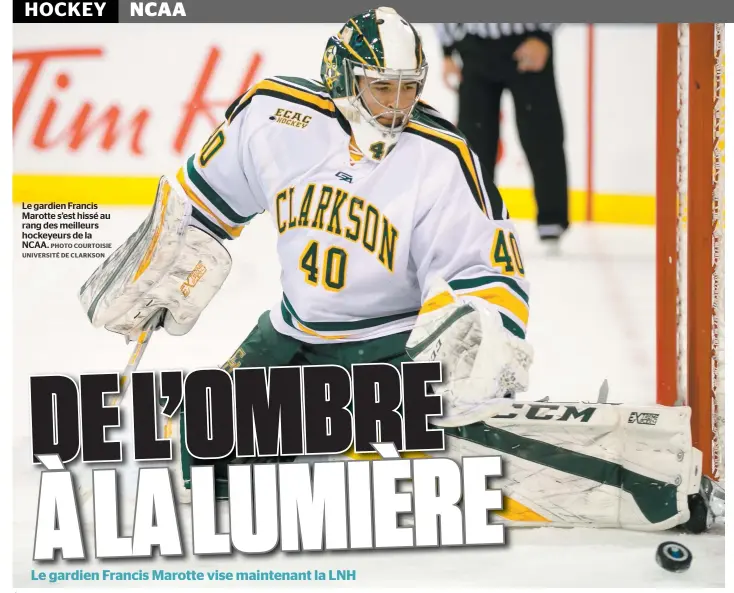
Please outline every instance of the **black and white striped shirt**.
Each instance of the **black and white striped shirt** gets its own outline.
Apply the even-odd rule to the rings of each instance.
[[[537,33],[550,35],[558,27],[560,23],[439,23],[437,27],[437,33],[443,48],[444,55],[451,55],[457,42],[461,41],[466,35],[473,35],[485,38],[497,39],[508,36]]]

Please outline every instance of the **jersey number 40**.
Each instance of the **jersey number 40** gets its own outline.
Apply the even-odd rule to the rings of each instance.
[[[344,249],[332,246],[324,250],[322,258],[319,254],[320,246],[317,240],[311,240],[301,254],[299,267],[304,273],[306,282],[314,287],[320,285],[327,290],[338,293],[344,286],[346,281],[346,271],[348,255]]]
[[[493,267],[500,268],[503,275],[515,275],[524,276],[525,272],[523,263],[517,241],[513,233],[500,228],[495,231],[493,245],[490,251],[490,260]]]

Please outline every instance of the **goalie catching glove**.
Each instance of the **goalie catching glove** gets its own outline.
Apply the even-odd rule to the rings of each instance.
[[[432,423],[441,426],[461,426],[477,422],[485,418],[491,406],[504,398],[528,390],[528,371],[533,359],[533,347],[504,328],[499,310],[492,304],[478,297],[456,295],[444,280],[436,280],[432,285],[407,343],[407,353],[414,361],[438,361],[442,363],[442,383],[433,385],[434,392],[442,396],[444,416],[433,419]]]
[[[125,336],[127,340],[136,340],[149,320],[162,309],[166,311],[161,324],[170,335],[185,335],[194,325],[202,312],[226,280],[232,265],[230,254],[219,241],[200,229],[190,225],[192,207],[187,198],[181,196],[163,176],[159,183],[156,199],[149,215],[132,236],[99,266],[80,289],[79,298],[93,327],[102,327]]]

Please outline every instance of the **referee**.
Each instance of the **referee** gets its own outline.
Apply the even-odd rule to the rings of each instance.
[[[443,81],[452,89],[451,77],[458,79],[459,111],[458,126],[474,149],[492,181],[494,176],[500,129],[500,98],[505,89],[510,90],[514,101],[518,134],[530,168],[534,183],[539,238],[556,248],[560,237],[569,226],[567,172],[564,150],[564,131],[554,75],[553,56],[553,32],[558,24],[546,23],[444,23],[437,26],[444,56]],[[457,53],[461,61],[461,67],[455,60]]]

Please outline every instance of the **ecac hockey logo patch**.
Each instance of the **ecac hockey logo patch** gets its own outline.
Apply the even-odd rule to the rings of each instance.
[[[279,108],[269,119],[278,123],[298,128],[306,128],[309,124],[313,116],[304,115],[298,112],[281,108]]]

